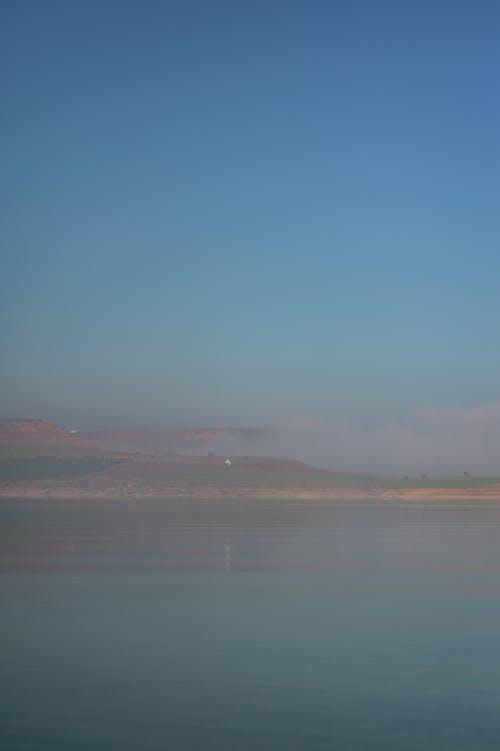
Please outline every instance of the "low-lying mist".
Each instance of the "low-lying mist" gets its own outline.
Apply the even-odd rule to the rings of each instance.
[[[289,412],[274,416],[266,428],[261,430],[230,428],[193,431],[172,430],[129,433],[123,438],[122,450],[156,454],[170,453],[207,454],[235,456],[252,455],[285,457],[299,460],[326,469],[378,475],[406,476],[458,474],[495,475],[500,474],[500,402],[487,405],[469,408],[442,408],[426,407],[410,411],[400,416],[377,421],[345,416],[324,418],[312,414]]]
[[[500,474],[500,402],[488,405],[469,408],[440,408],[426,407],[411,411],[400,417],[370,422],[357,418],[344,417],[325,419],[303,414],[290,414],[284,417],[281,425],[273,434],[273,450],[281,455],[291,456],[325,468],[382,475],[419,475],[423,473],[430,475],[455,474]]]

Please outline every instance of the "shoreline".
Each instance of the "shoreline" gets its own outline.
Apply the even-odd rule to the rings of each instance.
[[[158,455],[91,457],[83,455],[69,458],[65,456],[44,456],[7,458],[1,463],[0,498],[21,499],[100,499],[120,500],[152,498],[162,500],[255,500],[338,501],[403,500],[410,501],[500,501],[500,477],[469,478],[447,477],[425,478],[423,482],[414,479],[404,483],[401,479],[376,477],[317,469],[296,460],[276,457],[233,457],[230,472],[224,466],[224,458],[219,456]]]
[[[239,485],[221,485],[172,483],[169,487],[147,487],[140,483],[123,487],[83,487],[62,483],[6,483],[4,487],[0,487],[0,499],[21,500],[125,500],[145,500],[149,499],[210,501],[215,500],[233,500],[258,501],[262,500],[345,501],[378,501],[382,500],[433,501],[485,501],[500,502],[500,485],[463,488],[390,488],[374,485],[366,487],[341,486],[334,488],[330,486],[314,487],[283,485],[278,487],[274,486],[246,487]]]

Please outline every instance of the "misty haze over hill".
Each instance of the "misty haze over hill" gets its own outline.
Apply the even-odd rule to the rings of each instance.
[[[409,412],[402,417],[370,422],[351,417],[322,418],[304,413],[287,413],[276,418],[268,430],[217,430],[207,439],[192,443],[190,452],[212,451],[218,454],[228,453],[270,455],[294,458],[327,469],[392,475],[429,473],[441,474],[470,472],[476,474],[497,473],[500,469],[500,403],[466,409],[452,408],[437,409],[429,407]],[[182,442],[177,442],[177,450],[182,450]]]
[[[465,472],[476,474],[497,474],[500,469],[500,402],[479,407],[465,408],[439,408],[427,407],[410,411],[401,416],[378,421],[346,416],[320,418],[316,415],[304,413],[288,413],[280,415],[268,431],[256,431],[251,442],[231,434],[218,433],[210,449],[221,453],[237,451],[294,458],[327,469],[383,475],[458,474]]]
[[[283,413],[273,419],[266,428],[170,428],[150,430],[123,430],[73,433],[45,423],[34,432],[28,422],[20,440],[26,443],[37,441],[36,435],[50,445],[57,445],[64,437],[64,444],[76,449],[80,446],[89,452],[94,446],[102,450],[152,454],[234,455],[275,456],[297,459],[325,469],[385,475],[454,474],[497,474],[500,470],[500,402],[488,405],[464,409],[440,409],[428,407],[409,412],[398,418],[370,422],[350,417],[321,418],[307,413]],[[2,446],[19,442],[12,431],[0,433]]]
[[[292,456],[328,469],[338,469],[378,474],[461,474],[466,471],[477,474],[496,474],[500,469],[500,402],[478,407],[464,408],[439,408],[427,407],[410,411],[401,416],[378,421],[352,417],[320,418],[314,415],[292,413],[284,417],[280,429],[276,431],[274,448],[280,454]]]

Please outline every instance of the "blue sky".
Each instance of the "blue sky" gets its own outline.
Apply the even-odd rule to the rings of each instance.
[[[418,408],[467,410],[500,401],[500,286],[500,97],[500,6],[487,0],[422,2],[205,2],[4,0],[0,12],[3,107],[1,143],[2,361],[0,413],[5,416],[38,416],[78,429],[204,424],[249,425],[271,423],[278,413],[386,421]]]

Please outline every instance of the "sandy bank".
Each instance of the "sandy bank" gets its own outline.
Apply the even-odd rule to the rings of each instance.
[[[275,484],[252,486],[241,484],[227,484],[221,485],[213,483],[172,482],[159,486],[154,486],[141,482],[130,482],[125,485],[101,487],[88,481],[82,484],[55,481],[43,482],[3,483],[0,487],[0,498],[39,499],[112,499],[151,498],[179,500],[186,499],[211,500],[235,499],[248,500],[383,500],[434,501],[452,500],[475,501],[500,501],[500,485],[482,486],[475,488],[387,488],[380,485],[360,486],[347,485],[334,487],[330,485],[318,486]]]

